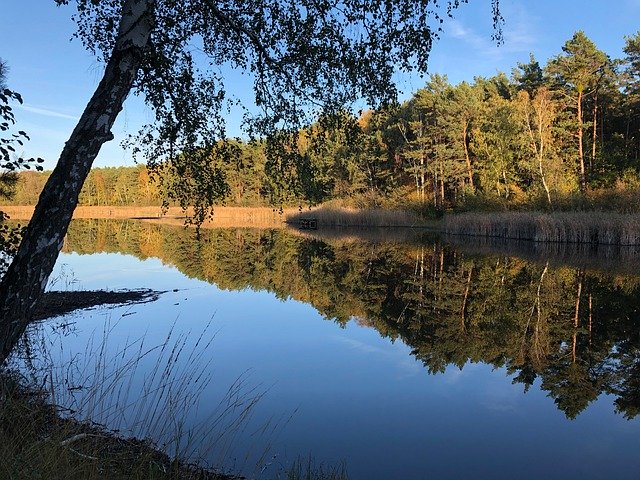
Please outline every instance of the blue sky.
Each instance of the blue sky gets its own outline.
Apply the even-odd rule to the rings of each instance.
[[[506,23],[504,28],[505,42],[499,47],[491,40],[492,29],[490,0],[469,0],[470,4],[461,6],[453,19],[444,23],[445,31],[432,50],[429,73],[444,73],[454,83],[480,76],[490,76],[499,71],[509,72],[519,62],[526,62],[531,51],[542,64],[549,58],[561,52],[561,46],[577,30],[581,29],[604,51],[612,57],[621,57],[624,38],[640,30],[640,0],[500,0]],[[83,49],[79,41],[71,39],[74,30],[71,7],[56,7],[53,0],[2,0],[3,22],[0,31],[0,57],[9,64],[9,86],[22,94],[26,104],[16,109],[20,128],[28,132],[32,140],[25,148],[24,154],[46,158],[45,168],[52,168],[63,146],[99,80],[102,72],[102,65]],[[119,147],[119,141],[151,118],[150,112],[139,99],[129,98],[114,128],[115,140],[105,145],[94,166],[133,165],[130,155]],[[231,72],[230,91],[243,100],[249,99],[250,79]],[[417,77],[401,78],[399,83],[405,97],[424,85],[424,80]],[[230,134],[237,135],[240,121],[238,112],[228,118]]]

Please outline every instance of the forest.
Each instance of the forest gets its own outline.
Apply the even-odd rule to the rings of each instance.
[[[418,208],[428,212],[486,209],[600,209],[637,210],[640,187],[640,32],[625,38],[624,58],[612,60],[580,30],[561,47],[561,53],[541,65],[532,54],[527,63],[516,64],[510,75],[501,72],[490,78],[476,77],[474,81],[452,85],[444,74],[431,74],[423,87],[404,102],[354,114],[345,113],[339,122],[322,118],[295,136],[296,162],[287,162],[274,156],[263,141],[238,139],[232,143],[234,153],[221,160],[212,153],[209,160],[224,180],[226,195],[222,204],[244,206],[316,204],[331,201],[339,205]],[[80,205],[160,205],[163,201],[174,202],[171,197],[176,182],[183,181],[158,168],[151,171],[139,164],[132,167],[93,168],[80,195]],[[50,172],[22,172],[14,197],[3,202],[19,205],[34,205]],[[285,183],[273,173],[284,166],[290,169]]]

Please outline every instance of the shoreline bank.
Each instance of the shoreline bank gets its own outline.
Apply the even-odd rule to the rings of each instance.
[[[441,233],[448,235],[493,238],[509,240],[549,243],[565,243],[587,245],[610,245],[629,246],[640,245],[640,214],[627,214],[597,211],[592,212],[556,212],[552,213],[530,212],[477,213],[473,212],[445,216],[442,222]]]
[[[402,229],[407,228],[441,233],[446,235],[495,238],[511,240],[556,243],[571,243],[597,245],[619,245],[623,246],[640,245],[640,213],[622,213],[595,211],[555,212],[549,213],[537,211],[513,212],[480,212],[448,213],[441,219],[424,218],[412,210],[372,208],[368,209],[353,209],[320,206],[308,209],[290,208],[280,210],[267,207],[215,207],[213,217],[202,224],[201,228],[291,228],[304,231],[311,221],[314,229]],[[115,207],[80,206],[75,211],[73,219],[130,219],[174,225],[184,225],[188,214],[179,207],[171,207],[164,213],[160,207]],[[28,220],[33,212],[33,206],[2,206],[0,209],[9,215],[13,221]]]

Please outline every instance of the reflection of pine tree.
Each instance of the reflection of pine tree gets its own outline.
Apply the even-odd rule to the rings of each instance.
[[[615,370],[615,380],[611,389],[611,392],[619,397],[615,400],[616,410],[623,413],[626,418],[632,418],[640,414],[640,347],[637,345],[630,351],[619,352],[620,364]]]
[[[563,411],[569,418],[573,419],[592,401],[596,398],[599,392],[596,390],[595,386],[589,379],[588,371],[582,366],[573,362],[562,363],[558,360],[551,368],[549,374],[545,376],[542,384],[542,388],[549,391],[559,409]]]

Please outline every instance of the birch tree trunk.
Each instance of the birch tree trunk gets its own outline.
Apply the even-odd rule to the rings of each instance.
[[[545,144],[545,136],[544,127],[546,123],[544,118],[545,110],[545,102],[541,102],[540,108],[540,112],[538,112],[538,136],[539,140],[538,157],[538,165],[542,183],[546,194],[549,205],[551,206],[552,202],[550,192],[544,173],[543,168],[543,164]]]
[[[154,0],[124,0],[117,40],[101,81],[85,109],[77,125],[66,143],[58,161],[41,194],[18,251],[0,285],[0,362],[5,360],[24,332],[43,293],[61,248],[83,184],[102,145],[113,138],[111,129],[132,87],[150,39],[153,22]]]

